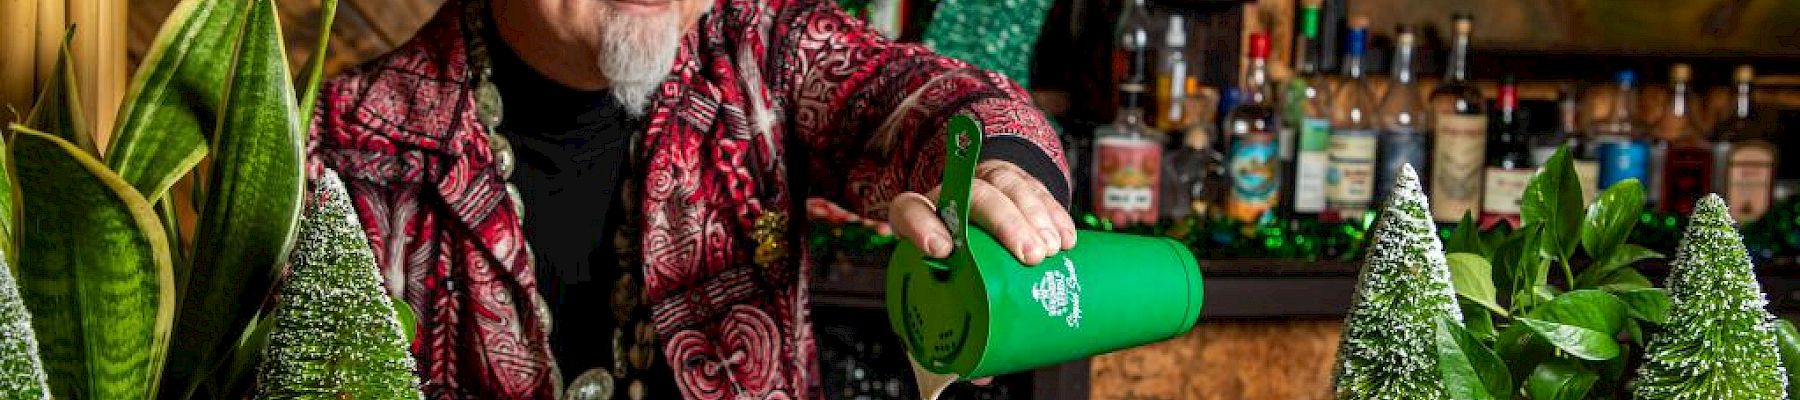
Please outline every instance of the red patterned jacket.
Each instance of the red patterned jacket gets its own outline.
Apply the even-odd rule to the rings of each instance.
[[[810,269],[802,245],[803,218],[779,218],[786,257],[757,259],[756,223],[767,216],[804,215],[796,198],[825,197],[868,216],[883,217],[887,201],[903,191],[934,187],[941,169],[944,121],[954,113],[972,113],[994,136],[1020,136],[1039,147],[1066,172],[1057,138],[1019,87],[1005,78],[932,53],[920,46],[890,43],[825,0],[720,0],[684,38],[680,53],[654,101],[641,148],[647,167],[635,180],[646,297],[664,354],[687,398],[815,398],[816,372],[806,281]],[[345,178],[390,290],[402,296],[419,313],[415,349],[428,398],[549,399],[557,385],[546,339],[549,326],[523,246],[523,233],[486,139],[485,127],[477,122],[460,5],[452,0],[411,40],[385,56],[330,80],[324,87],[309,147],[314,161],[337,169]]]

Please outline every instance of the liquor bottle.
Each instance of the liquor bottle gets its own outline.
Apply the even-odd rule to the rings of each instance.
[[[1151,21],[1146,0],[1131,0],[1121,12],[1120,19],[1116,27],[1115,35],[1118,39],[1114,54],[1114,82],[1125,83],[1135,83],[1146,86],[1150,85],[1149,57],[1151,42]]]
[[[1512,228],[1520,228],[1520,202],[1526,187],[1535,171],[1524,121],[1518,107],[1517,87],[1513,77],[1508,75],[1499,83],[1495,111],[1489,128],[1492,132],[1491,144],[1487,148],[1486,166],[1484,174],[1480,218],[1480,225],[1486,229],[1500,223],[1510,224]]]
[[[1268,38],[1259,32],[1250,35],[1248,78],[1243,89],[1244,101],[1230,112],[1226,125],[1230,141],[1229,169],[1231,180],[1230,200],[1227,205],[1227,214],[1232,220],[1247,225],[1260,225],[1275,222],[1276,207],[1282,195],[1280,185],[1282,166],[1279,159],[1280,144],[1277,139],[1274,125],[1278,117],[1271,86],[1268,82],[1267,61],[1269,47]]]
[[[1290,80],[1284,97],[1286,105],[1284,116],[1288,118],[1282,128],[1296,130],[1297,134],[1284,136],[1295,138],[1296,156],[1289,175],[1291,179],[1291,218],[1298,220],[1315,219],[1326,210],[1326,177],[1329,171],[1330,128],[1329,109],[1326,102],[1328,95],[1324,90],[1326,79],[1320,73],[1317,62],[1320,6],[1321,0],[1307,0],[1302,3],[1300,26],[1302,31],[1297,37],[1294,55],[1297,74]]]
[[[1566,146],[1572,158],[1584,194],[1584,204],[1591,203],[1597,194],[1596,187],[1599,167],[1593,156],[1591,142],[1580,129],[1578,104],[1573,87],[1565,86],[1559,89],[1558,100],[1558,111],[1559,125],[1552,134],[1532,136],[1531,145],[1531,165],[1542,166],[1560,148]]]
[[[1778,153],[1769,129],[1760,125],[1753,114],[1752,95],[1752,82],[1754,78],[1754,71],[1750,65],[1741,65],[1734,71],[1735,91],[1734,112],[1720,124],[1715,135],[1715,155],[1721,155],[1724,173],[1721,187],[1735,220],[1745,224],[1758,219],[1771,208],[1775,170],[1778,160]]]
[[[1380,129],[1379,144],[1379,167],[1377,171],[1376,202],[1384,201],[1403,165],[1411,164],[1415,170],[1429,171],[1428,155],[1429,139],[1426,133],[1426,114],[1412,70],[1415,38],[1410,28],[1401,27],[1397,36],[1393,62],[1392,82],[1377,111]],[[1436,194],[1428,184],[1425,193]]]
[[[1170,14],[1163,44],[1161,62],[1155,75],[1156,115],[1154,125],[1158,131],[1172,132],[1184,128],[1184,101],[1191,93],[1187,91],[1188,81],[1194,77],[1190,71],[1186,48],[1187,44],[1187,34],[1184,18],[1179,14]]]
[[[1712,148],[1703,136],[1694,118],[1695,113],[1689,100],[1689,81],[1692,69],[1686,64],[1676,64],[1671,67],[1670,76],[1671,97],[1669,106],[1664,115],[1655,126],[1656,136],[1667,140],[1661,174],[1662,211],[1682,215],[1690,214],[1698,200],[1711,189],[1712,167]]]
[[[1140,224],[1155,224],[1159,209],[1157,204],[1163,141],[1162,135],[1152,130],[1145,124],[1142,104],[1145,96],[1144,85],[1137,83],[1120,84],[1121,107],[1114,122],[1096,129],[1093,183],[1095,197],[1093,201],[1095,214],[1112,222],[1115,227],[1127,227]]]
[[[1616,75],[1617,84],[1611,95],[1608,115],[1597,119],[1592,130],[1596,144],[1596,155],[1600,165],[1600,178],[1597,187],[1604,188],[1626,179],[1636,179],[1648,185],[1648,164],[1651,151],[1649,144],[1642,136],[1643,131],[1632,117],[1632,109],[1635,105],[1635,73],[1626,69]]]
[[[1192,216],[1204,221],[1214,213],[1224,199],[1224,188],[1227,184],[1224,168],[1224,157],[1213,143],[1216,136],[1215,124],[1210,96],[1200,95],[1197,79],[1189,79],[1185,89],[1192,94],[1184,103],[1184,126],[1181,130],[1183,136],[1179,146],[1165,154],[1162,178],[1161,217],[1166,221],[1176,221]]]
[[[1366,79],[1363,68],[1363,58],[1366,47],[1368,18],[1359,16],[1350,20],[1350,31],[1346,34],[1343,68],[1345,78],[1340,87],[1332,93],[1331,133],[1329,155],[1331,166],[1327,176],[1327,199],[1329,213],[1341,219],[1359,219],[1370,207],[1373,201],[1377,146],[1374,93]]]
[[[1458,13],[1453,18],[1453,40],[1444,81],[1431,94],[1430,101],[1435,142],[1433,149],[1431,177],[1431,206],[1434,219],[1441,222],[1455,222],[1467,212],[1475,212],[1483,200],[1480,193],[1483,186],[1481,177],[1486,149],[1488,119],[1484,108],[1485,98],[1478,88],[1467,81],[1466,63],[1472,28],[1472,18],[1467,13]]]

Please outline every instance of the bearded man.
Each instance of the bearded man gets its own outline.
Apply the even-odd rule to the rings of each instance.
[[[450,0],[416,37],[390,53],[326,83],[308,146],[315,167],[335,168],[344,176],[390,291],[406,300],[419,316],[413,348],[429,399],[671,398],[793,399],[819,397],[806,281],[810,268],[804,244],[804,198],[824,198],[867,216],[892,220],[896,234],[936,256],[947,256],[953,246],[925,194],[937,186],[944,157],[946,120],[955,113],[975,116],[989,134],[973,195],[973,217],[1027,264],[1074,245],[1074,228],[1066,212],[1069,183],[1058,139],[1016,83],[914,45],[891,43],[845,14],[831,0]]]

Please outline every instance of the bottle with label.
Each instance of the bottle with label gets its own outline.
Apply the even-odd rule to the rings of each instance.
[[[1224,199],[1224,189],[1227,184],[1224,169],[1224,157],[1213,143],[1216,133],[1211,101],[1211,96],[1201,95],[1197,80],[1190,79],[1187,89],[1192,95],[1184,103],[1186,121],[1180,145],[1165,155],[1162,179],[1160,206],[1163,210],[1161,217],[1166,221],[1177,221],[1190,216],[1205,220],[1220,208],[1220,204]]]
[[[1350,30],[1346,36],[1343,69],[1345,77],[1340,87],[1331,94],[1331,132],[1328,151],[1330,166],[1327,176],[1327,198],[1329,214],[1344,219],[1359,219],[1373,202],[1377,142],[1374,92],[1366,79],[1363,68],[1363,58],[1366,46],[1368,18],[1359,16],[1350,19]]]
[[[1592,130],[1596,146],[1596,155],[1600,165],[1600,176],[1598,187],[1603,189],[1626,179],[1636,179],[1648,186],[1650,145],[1643,137],[1643,131],[1632,117],[1632,112],[1635,105],[1635,74],[1628,70],[1618,73],[1616,77],[1617,85],[1611,94],[1608,114],[1597,119]]]
[[[1326,210],[1326,178],[1330,166],[1329,149],[1330,131],[1329,108],[1326,103],[1325,78],[1319,71],[1317,63],[1320,4],[1321,0],[1306,0],[1302,3],[1300,24],[1301,32],[1297,37],[1294,55],[1297,74],[1290,80],[1284,97],[1287,122],[1282,128],[1296,130],[1297,134],[1284,136],[1295,138],[1296,156],[1289,174],[1291,183],[1291,219],[1315,219]]]
[[[1696,112],[1691,109],[1689,82],[1691,70],[1687,64],[1676,64],[1671,67],[1670,78],[1671,97],[1669,106],[1664,115],[1654,127],[1655,136],[1666,140],[1666,147],[1661,175],[1662,211],[1682,215],[1690,214],[1700,198],[1710,191],[1713,165],[1711,145],[1703,136],[1694,118]]]
[[[1413,32],[1403,25],[1398,32],[1394,52],[1392,82],[1377,111],[1380,133],[1378,146],[1380,165],[1377,171],[1376,202],[1383,201],[1391,188],[1403,165],[1410,164],[1416,171],[1429,171],[1428,151],[1431,147],[1425,127],[1428,123],[1424,106],[1421,100],[1413,72],[1414,45],[1415,39]],[[1426,186],[1426,194],[1435,195],[1434,188]]]
[[[1161,51],[1162,55],[1155,78],[1155,93],[1156,97],[1154,125],[1158,131],[1171,132],[1181,129],[1185,120],[1183,103],[1191,93],[1187,91],[1187,83],[1193,77],[1187,56],[1187,32],[1184,18],[1179,14],[1170,14]]]
[[[1535,171],[1524,122],[1518,107],[1517,87],[1513,77],[1509,75],[1502,80],[1498,88],[1496,107],[1490,127],[1492,134],[1483,182],[1483,197],[1481,202],[1480,225],[1485,229],[1504,222],[1514,228],[1520,227],[1520,203],[1525,189]]]
[[[1472,28],[1472,17],[1465,13],[1458,13],[1453,18],[1453,40],[1444,81],[1432,93],[1430,99],[1434,140],[1430,186],[1433,218],[1440,222],[1457,222],[1464,214],[1476,212],[1482,200],[1481,191],[1483,186],[1481,176],[1487,144],[1487,119],[1484,94],[1467,80],[1466,66]]]
[[[1720,189],[1727,201],[1734,219],[1740,223],[1748,223],[1758,219],[1771,208],[1778,153],[1770,130],[1758,124],[1753,112],[1752,95],[1752,82],[1754,78],[1754,71],[1750,65],[1743,65],[1734,70],[1735,96],[1733,113],[1720,124],[1715,133],[1715,151],[1723,170]]]
[[[1162,136],[1149,128],[1144,122],[1142,104],[1146,93],[1142,84],[1126,83],[1120,87],[1121,108],[1115,121],[1111,124],[1096,129],[1096,136],[1093,180],[1095,213],[1120,227],[1156,223],[1158,214],[1158,199],[1163,142]]]
[[[1234,221],[1248,225],[1275,223],[1276,206],[1282,195],[1281,185],[1282,167],[1279,156],[1280,143],[1277,139],[1274,125],[1279,115],[1273,99],[1273,90],[1268,82],[1267,61],[1269,45],[1267,36],[1254,32],[1250,37],[1248,78],[1243,90],[1244,101],[1232,110],[1227,118],[1226,127],[1231,142],[1228,160],[1231,183],[1230,198],[1227,204],[1227,215]]]

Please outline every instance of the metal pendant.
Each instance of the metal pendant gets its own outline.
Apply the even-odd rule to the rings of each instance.
[[[616,391],[613,375],[604,368],[593,368],[584,372],[573,381],[563,394],[562,400],[608,400],[613,399]]]
[[[787,257],[787,249],[784,243],[788,220],[786,214],[782,212],[765,212],[755,220],[751,237],[758,243],[753,260],[758,264],[763,265],[773,264]]]

